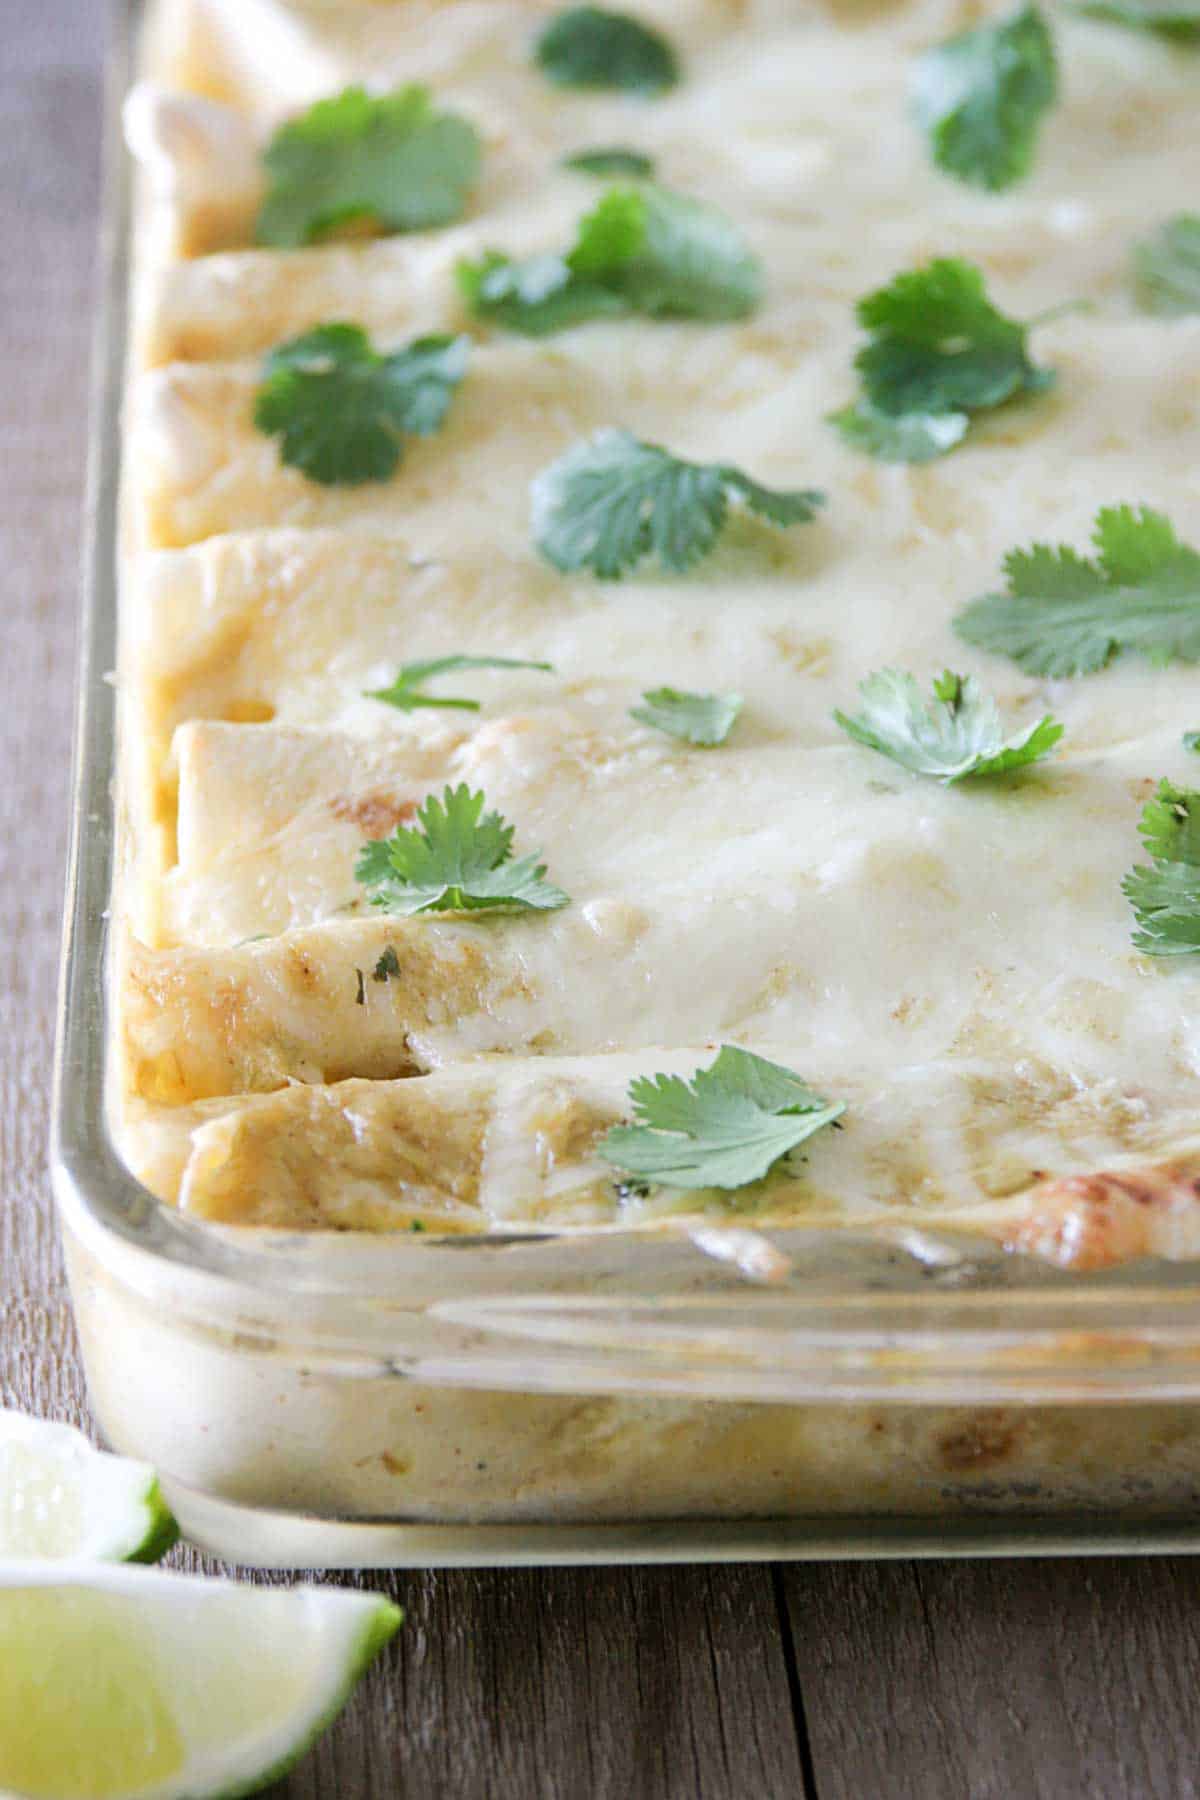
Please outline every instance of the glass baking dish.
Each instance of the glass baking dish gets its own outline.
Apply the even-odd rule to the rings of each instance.
[[[115,9],[108,91],[104,302],[96,360],[73,821],[51,1162],[92,1405],[112,1445],[155,1463],[188,1535],[229,1558],[264,1565],[468,1564],[1176,1550],[1200,1548],[1200,1267],[1149,1261],[1102,1275],[1068,1274],[944,1232],[776,1232],[764,1283],[764,1244],[747,1235],[435,1238],[319,1237],[200,1226],[157,1202],[121,1165],[106,1125],[106,936],[114,857],[114,718],[107,672],[115,665],[117,516],[128,279],[129,184],[118,124],[139,8],[124,0]]]

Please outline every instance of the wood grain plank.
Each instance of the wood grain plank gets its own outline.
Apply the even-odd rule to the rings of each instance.
[[[1200,1675],[1200,1562],[1175,1559],[798,1566],[780,1570],[819,1800],[860,1800],[865,1793],[903,1800],[1186,1800],[1200,1793],[1194,1749]]]
[[[746,1800],[750,1796],[804,1796],[769,1573],[762,1567],[719,1570],[658,1569],[430,1572],[370,1579],[406,1606],[408,1618],[391,1659],[371,1674],[362,1699],[274,1795],[292,1800],[356,1793],[439,1800],[658,1800]],[[352,1770],[361,1788],[344,1786]]]
[[[0,672],[0,1133],[0,1397],[57,1417],[81,1418],[82,1387],[52,1215],[45,1152],[73,698],[78,551],[98,187],[99,73],[104,21],[95,6],[6,7],[3,62],[0,66],[0,210],[6,251],[0,262],[0,335],[5,373],[0,389],[0,572],[4,625]]]

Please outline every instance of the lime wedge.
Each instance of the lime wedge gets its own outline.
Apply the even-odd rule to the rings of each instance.
[[[400,1624],[400,1610],[378,1596],[334,1588],[269,1588],[112,1565],[57,1565],[40,1562],[0,1567],[0,1795],[5,1800],[207,1800],[255,1793],[289,1768],[341,1707],[359,1675]]]
[[[178,1537],[178,1528],[164,1502],[151,1467],[94,1450],[82,1434],[69,1427],[0,1409],[0,1560],[41,1558],[153,1562],[166,1552]]]

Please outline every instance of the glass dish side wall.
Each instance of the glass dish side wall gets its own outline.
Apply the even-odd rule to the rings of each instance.
[[[1087,1530],[1114,1514],[1131,1536],[1184,1531],[1200,1494],[1200,1411],[1194,1403],[917,1405],[887,1400],[793,1405],[606,1392],[545,1393],[435,1384],[386,1363],[323,1358],[272,1336],[279,1319],[212,1318],[208,1326],[186,1322],[168,1289],[157,1304],[136,1294],[69,1235],[69,1268],[93,1401],[107,1437],[120,1449],[158,1464],[187,1523],[210,1539],[213,1525],[187,1517],[195,1493],[229,1504],[216,1537],[223,1552],[247,1556],[239,1509],[268,1510],[307,1521],[310,1554],[334,1553],[345,1521],[368,1522],[380,1549],[391,1542],[384,1525],[487,1528],[476,1543],[482,1561],[494,1527],[665,1526],[683,1557],[721,1540],[713,1521],[753,1521],[774,1555],[804,1553],[794,1522],[806,1519],[812,1543],[840,1539],[857,1554],[885,1553],[891,1534],[908,1527],[929,1540],[989,1545],[1001,1529],[1028,1534],[1031,1549],[1048,1530]],[[304,1340],[303,1300],[294,1307],[294,1332]],[[373,1560],[369,1535],[356,1548],[356,1559]]]

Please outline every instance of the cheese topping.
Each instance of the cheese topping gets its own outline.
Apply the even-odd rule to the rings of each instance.
[[[1195,1252],[1200,961],[1139,954],[1121,879],[1143,856],[1137,821],[1160,779],[1199,786],[1200,683],[1191,664],[1121,656],[1093,675],[1041,680],[957,637],[954,615],[1003,583],[1003,558],[1038,541],[1086,550],[1099,507],[1149,504],[1200,545],[1200,319],[1138,312],[1129,249],[1183,187],[1195,61],[1150,36],[1056,16],[1062,96],[1043,124],[1032,175],[995,196],[939,172],[906,98],[914,58],[988,9],[932,0],[876,7],[700,1],[638,9],[680,52],[682,83],[656,100],[551,86],[528,53],[543,8],[492,0],[426,6],[208,0],[175,12],[167,0],[126,118],[144,177],[135,356],[129,392],[120,682],[122,872],[117,1013],[126,1091],[120,1130],[130,1163],[165,1199],[221,1222],[362,1230],[662,1229],[702,1218],[716,1254],[762,1262],[746,1222],[969,1227],[1068,1264]],[[563,252],[605,187],[562,166],[569,152],[611,143],[644,150],[665,185],[725,211],[763,265],[763,303],[736,323],[612,317],[531,339],[470,317],[455,277],[462,258]],[[1001,310],[1024,322],[1069,300],[1084,306],[1035,327],[1035,357],[1057,384],[976,416],[962,445],[927,465],[874,462],[827,423],[856,394],[857,300],[939,255],[974,260]],[[281,122],[356,82],[379,94],[416,80],[478,131],[484,170],[463,217],[437,230],[256,249],[266,145]],[[551,569],[531,542],[529,487],[571,445],[609,426],[776,487],[825,490],[820,519],[785,532],[737,510],[712,554],[685,575],[644,566],[619,585]],[[361,324],[384,353],[429,333],[471,333],[470,366],[437,431],[409,438],[390,480],[323,486],[288,464],[253,416],[267,351],[333,321]],[[631,1188],[596,1152],[638,1075],[695,1073],[727,1042],[793,1068],[848,1111],[777,1173],[738,1193]],[[423,800],[461,782],[485,794],[571,903],[546,915],[388,916],[354,877],[362,845],[411,827]],[[1065,728],[1056,754],[1013,778],[942,787],[852,744],[833,721],[873,670],[903,668],[927,685],[946,666],[977,677],[1013,734],[1050,712]],[[630,718],[644,691],[663,686],[743,697],[729,741],[700,750]],[[425,688],[479,707],[398,711],[371,697],[403,664],[457,654],[549,662],[553,669],[479,668]]]

